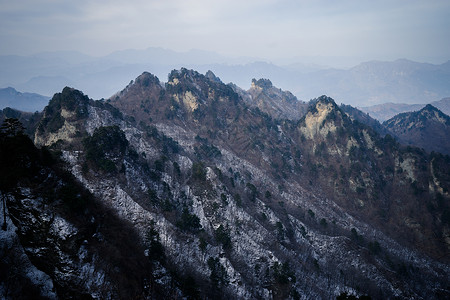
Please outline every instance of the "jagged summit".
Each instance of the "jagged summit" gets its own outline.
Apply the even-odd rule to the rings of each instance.
[[[300,120],[300,129],[307,138],[314,139],[321,135],[322,138],[326,137],[329,132],[336,132],[338,127],[344,127],[344,122],[349,123],[348,117],[343,113],[332,98],[331,98],[324,95],[310,101],[306,115]]]
[[[430,104],[427,104],[423,109],[419,111],[419,115],[418,118],[421,119],[426,118],[424,119],[428,122],[434,122],[437,124],[441,124],[449,129],[450,125],[450,117],[434,106]]]
[[[427,104],[422,110],[430,111],[437,110],[438,110],[437,108],[430,104]]]
[[[80,91],[66,86],[61,93],[56,93],[45,108],[43,112],[43,116],[37,128],[34,141],[36,145],[41,146],[45,145],[48,146],[60,140],[67,140],[71,141],[77,130],[77,128],[72,125],[71,121],[77,122],[87,116],[87,106],[89,102],[89,98]]]
[[[390,132],[385,127],[376,120],[372,118],[367,114],[349,105],[341,104],[339,107],[334,100],[326,95],[322,95],[322,96],[312,100],[309,103],[308,112],[303,119],[309,124],[315,124],[315,126],[326,133],[328,133],[324,128],[331,125],[330,129],[336,127],[341,133],[345,131],[353,131],[358,128],[367,132],[370,132],[372,136],[376,133],[383,137]]]
[[[168,76],[168,82],[181,81],[188,82],[193,82],[202,80],[209,79],[208,76],[202,74],[197,71],[191,69],[183,68],[177,70],[176,69],[171,71]],[[214,77],[216,76],[213,73]],[[211,74],[209,74],[210,76],[211,78]]]
[[[255,88],[258,87],[262,89],[269,89],[273,87],[272,82],[268,79],[263,79],[255,80],[257,79],[252,79],[251,88]]]
[[[398,115],[383,123],[384,125],[394,129],[394,126],[399,126],[410,129],[413,128],[423,128],[432,123],[441,124],[445,126],[450,126],[450,117],[442,112],[431,104],[429,104],[420,110],[416,112],[410,112],[398,114]]]
[[[420,114],[424,116],[427,116],[428,118],[437,120],[441,122],[447,122],[449,118],[449,116],[445,114],[440,110],[436,107],[430,104],[427,104],[423,109],[419,111]]]
[[[299,100],[291,93],[274,87],[271,81],[267,79],[253,80],[251,89],[245,91],[233,84],[225,84],[210,70],[204,75],[194,70],[182,68],[170,72],[167,83],[163,86],[155,76],[145,72],[129,84],[126,88],[109,99],[113,103],[128,110],[134,110],[133,114],[137,115],[139,120],[144,118],[136,108],[140,107],[144,112],[152,114],[151,108],[156,105],[152,99],[159,99],[157,111],[165,110],[167,114],[182,116],[186,114],[198,113],[216,101],[222,102],[226,99],[231,102],[236,103],[242,100],[251,106],[257,107],[262,111],[275,118],[285,118],[295,120],[300,119],[306,112],[307,104]]]
[[[148,72],[144,72],[134,80],[135,84],[138,84],[147,87],[156,84],[160,84],[158,77]]]
[[[113,95],[110,99],[117,99],[123,95],[127,93],[133,93],[142,94],[150,92],[154,87],[161,87],[160,79],[154,75],[148,72],[144,72],[133,80],[131,80],[129,84],[122,90]]]
[[[308,104],[308,109],[307,113],[315,113],[319,110],[323,110],[323,107],[327,107],[327,112],[341,111],[340,110],[340,109],[336,103],[332,98],[325,95],[320,96],[320,97],[310,100]]]
[[[107,103],[100,101],[94,101],[77,89],[69,87],[65,87],[61,93],[56,93],[45,108],[41,119],[37,127],[34,137],[35,144],[39,146],[49,146],[59,142],[64,142],[75,143],[80,141],[86,133],[86,124],[95,112],[93,107],[100,108],[109,112],[109,116],[103,116],[105,120],[113,115],[119,119],[122,118],[122,114],[116,109]]]
[[[67,87],[64,87],[61,93],[58,93],[54,95],[51,101],[56,101],[61,103],[61,105],[65,106],[70,109],[70,106],[76,104],[76,102],[81,102],[85,103],[89,101],[89,97],[87,96],[81,91],[72,87],[71,87],[65,86]]]

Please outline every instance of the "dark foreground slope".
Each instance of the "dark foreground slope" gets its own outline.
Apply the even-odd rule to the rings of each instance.
[[[449,157],[400,146],[390,135],[382,138],[373,129],[351,119],[330,98],[323,96],[311,102],[308,110],[300,120],[292,121],[248,105],[234,89],[213,77],[183,69],[172,72],[164,85],[153,75],[144,73],[107,102],[92,101],[78,91],[66,88],[51,100],[36,131],[35,142],[39,147],[46,146],[62,159],[79,184],[90,191],[94,200],[110,210],[100,214],[132,225],[119,233],[132,237],[135,256],[120,254],[123,249],[100,255],[91,263],[98,263],[91,274],[116,274],[127,278],[134,268],[109,268],[107,262],[111,259],[140,268],[140,263],[148,273],[134,273],[141,281],[134,294],[159,296],[158,291],[168,298],[247,298],[266,299],[333,298],[342,293],[384,298],[423,299],[448,297],[449,207]],[[86,295],[95,297],[94,285],[77,285],[75,276],[66,282]],[[35,266],[56,282],[65,269],[52,273],[35,262]],[[79,263],[72,274],[80,274],[84,269]],[[74,231],[66,224],[66,241]],[[129,298],[126,289],[115,298]],[[122,244],[121,236],[106,240]],[[30,228],[39,229],[39,225],[25,223]],[[52,243],[48,249],[63,249]],[[84,238],[91,246],[93,237]],[[56,202],[65,195],[56,194]],[[16,213],[12,208],[8,213],[14,217]],[[73,252],[69,257],[82,258]],[[25,221],[17,219],[19,228]],[[70,219],[69,224],[80,224]]]
[[[164,288],[155,283],[151,275],[152,268],[144,253],[144,248],[134,227],[130,221],[118,217],[115,212],[101,202],[66,170],[66,163],[55,157],[58,152],[50,151],[46,148],[37,149],[29,138],[23,134],[19,123],[7,118],[2,128],[0,139],[0,182],[1,196],[7,207],[6,219],[2,219],[0,255],[0,290],[2,299],[64,299],[117,298],[126,299],[148,295],[163,295]],[[151,292],[149,286],[154,287]]]

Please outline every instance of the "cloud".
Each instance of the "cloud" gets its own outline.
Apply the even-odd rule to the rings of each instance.
[[[376,58],[404,54],[412,56],[445,56],[450,45],[448,33],[450,5],[449,1],[405,1],[401,0],[379,1],[284,0],[233,0],[223,1],[201,0],[179,0],[151,1],[135,0],[121,1],[117,0],[77,1],[28,0],[8,1],[0,0],[0,38],[3,42],[0,46],[0,53],[66,49],[79,50],[93,54],[104,54],[119,49],[159,46],[183,51],[193,48],[200,48],[232,55],[250,55],[266,57],[307,56],[322,55],[372,56]]]

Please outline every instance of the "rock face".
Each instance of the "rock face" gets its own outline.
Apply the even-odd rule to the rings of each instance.
[[[450,154],[450,117],[431,105],[426,105],[424,108],[417,112],[406,113],[400,114],[391,119],[384,122],[383,125],[389,130],[403,143],[408,145],[412,145],[423,148],[428,151],[434,151],[446,154]]]
[[[35,134],[35,144],[49,146],[76,180],[58,185],[58,177],[45,172],[41,176],[55,182],[56,198],[46,205],[42,189],[26,190],[28,183],[22,182],[15,196],[8,203],[8,212],[29,258],[57,287],[55,297],[148,298],[198,298],[273,299],[333,298],[341,294],[368,295],[374,298],[436,298],[449,296],[447,280],[450,275],[447,254],[449,250],[449,158],[438,154],[429,155],[419,149],[402,147],[389,136],[382,138],[371,128],[353,120],[326,96],[315,99],[304,113],[294,110],[290,119],[281,109],[286,97],[269,97],[275,104],[268,106],[249,104],[247,94],[223,83],[211,73],[203,75],[191,70],[181,69],[170,74],[164,87],[154,75],[144,73],[108,101],[91,101],[79,91],[67,88],[52,99]],[[255,81],[250,93],[265,104],[269,103],[263,94],[274,89],[269,80]],[[84,197],[91,199],[81,207],[66,205]],[[36,179],[35,186],[41,187],[45,179]],[[47,257],[56,257],[45,263]]]
[[[68,172],[62,168],[61,161],[54,159],[48,150],[35,148],[30,139],[21,133],[4,135],[2,130],[0,155],[1,195],[5,205],[2,206],[2,216],[7,208],[6,218],[0,231],[1,246],[0,253],[2,270],[0,280],[0,291],[3,299],[36,299],[125,298],[146,295],[147,291],[141,283],[150,276],[150,268],[137,234],[128,221],[120,219],[99,201]],[[123,272],[128,273],[127,277],[120,277]]]

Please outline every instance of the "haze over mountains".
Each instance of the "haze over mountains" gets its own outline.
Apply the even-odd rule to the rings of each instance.
[[[425,107],[427,104],[416,104],[394,103],[385,103],[367,107],[360,107],[358,108],[367,113],[372,117],[382,122],[383,122],[391,118],[400,113],[408,112],[417,111]],[[450,98],[443,98],[443,99],[429,103],[430,104],[439,109],[446,114],[450,116]]]
[[[43,111],[41,109],[47,105],[50,98],[48,97],[33,93],[22,93],[15,90],[14,88],[9,87],[7,88],[0,88],[0,107],[3,108],[8,107],[16,109],[27,112]]]
[[[28,56],[0,56],[0,87],[12,87],[21,92],[30,92],[51,96],[65,86],[71,86],[81,89],[95,99],[108,98],[129,82],[130,78],[135,78],[144,70],[150,71],[164,81],[171,70],[183,67],[192,68],[204,73],[210,69],[225,82],[232,82],[244,89],[248,89],[253,78],[268,78],[277,86],[294,94],[298,99],[307,101],[323,94],[333,97],[337,102],[358,106],[369,106],[388,102],[409,104],[428,103],[450,96],[450,62],[437,65],[415,62],[402,59],[390,62],[371,61],[363,63],[348,69],[338,69],[309,64],[300,64],[278,65],[247,57],[237,58],[228,58],[212,52],[197,50],[185,52],[177,52],[160,48],[149,48],[145,50],[132,50],[118,51],[103,57],[93,57],[76,52],[49,52]]]

